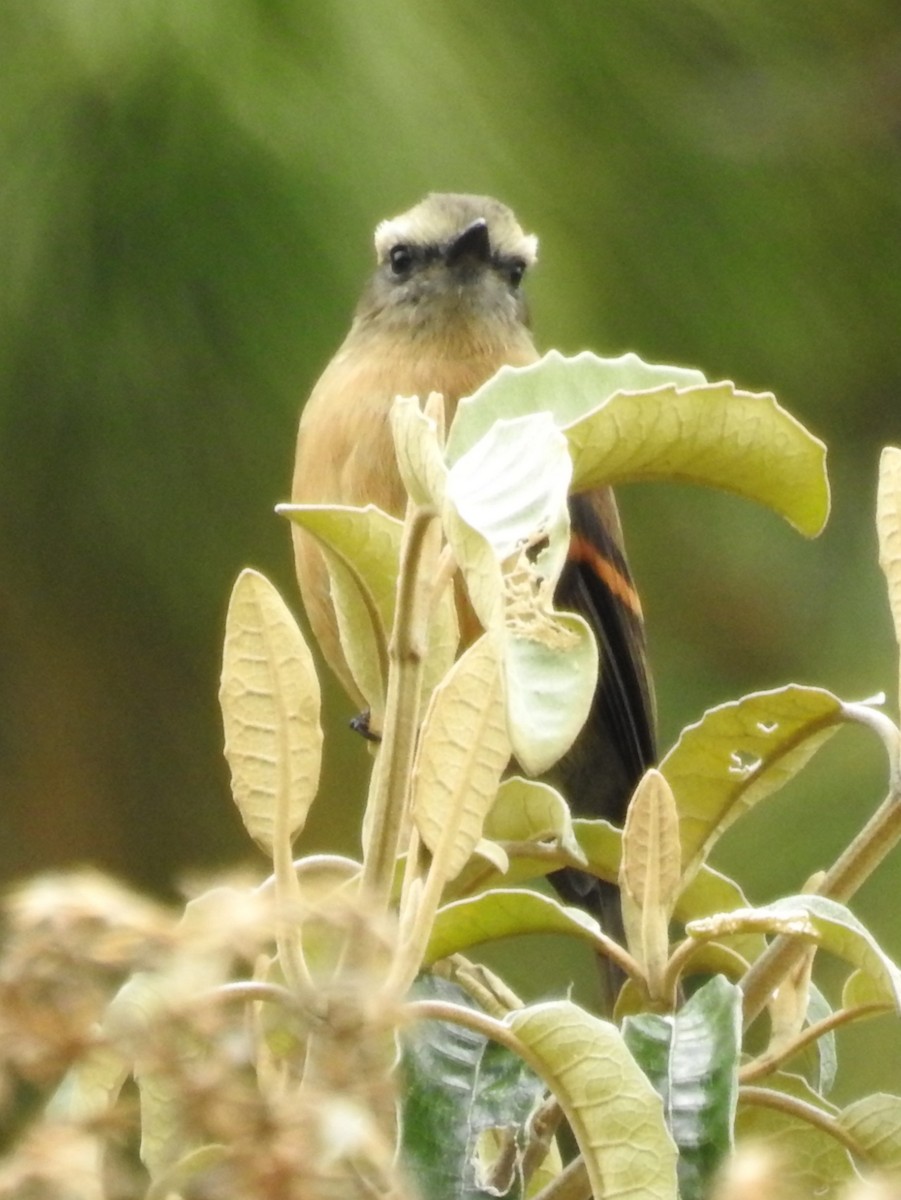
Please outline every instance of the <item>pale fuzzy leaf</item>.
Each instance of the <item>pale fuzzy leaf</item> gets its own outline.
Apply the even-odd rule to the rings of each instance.
[[[646,968],[652,987],[662,976],[668,955],[669,938],[668,930],[680,884],[680,855],[677,812],[671,790],[659,771],[650,768],[643,776],[630,800],[623,833],[622,856],[619,879],[622,896],[622,911],[629,949]]]
[[[494,800],[501,776],[510,758],[510,744],[506,729],[504,691],[496,640],[486,633],[464,653],[434,692],[425,717],[413,772],[411,814],[424,843],[428,847],[446,879],[453,879],[467,862],[481,836],[484,819]]]
[[[574,489],[582,491],[604,484],[649,480],[664,480],[712,486],[758,502],[774,510],[806,536],[817,536],[827,521],[830,506],[829,487],[825,467],[826,447],[767,393],[748,393],[728,381],[681,389],[668,385],[649,392],[619,393],[591,415],[566,430],[574,462]]]
[[[797,1189],[797,1194],[823,1200],[844,1200],[846,1184],[856,1177],[849,1154],[828,1132],[803,1120],[764,1106],[742,1102],[740,1091],[735,1130],[740,1152],[743,1142],[764,1147],[771,1152],[779,1163],[779,1179],[790,1188]],[[836,1115],[837,1110],[812,1089],[800,1076],[778,1073],[767,1077],[767,1088],[790,1095],[820,1110],[829,1116]]]
[[[499,788],[495,802],[486,819],[484,830],[485,836],[499,842],[554,842],[578,859],[583,855],[574,834],[570,809],[561,794],[548,784],[514,775],[505,780]]]
[[[233,792],[240,814],[251,836],[270,853],[280,836],[292,840],[303,825],[318,786],[321,758],[320,692],[312,657],[294,618],[273,586],[259,573],[245,569],[235,583],[227,614],[220,699],[225,730],[225,751],[231,771]]]
[[[397,397],[391,412],[391,421],[398,466],[405,488],[414,503],[423,508],[441,509],[447,477],[447,468],[444,462],[435,422],[423,414],[418,397]]]
[[[524,771],[531,775],[543,774],[570,748],[588,717],[595,692],[598,670],[598,654],[595,639],[586,621],[576,614],[535,614],[532,623],[507,621],[503,659],[507,696],[508,725],[514,756]]]
[[[677,743],[659,765],[673,791],[679,811],[683,877],[689,881],[721,834],[745,812],[791,780],[845,720],[841,701],[825,690],[792,685],[771,691],[755,693],[707,711],[699,722],[684,729]]]
[[[645,1200],[675,1200],[678,1194],[676,1172],[677,1152],[665,1125],[662,1102],[626,1048],[620,1030],[565,1000],[531,1006],[510,1014],[505,1021],[525,1047],[527,1060],[554,1092],[570,1124],[584,1159],[593,1195],[608,1197],[641,1197]]]
[[[457,953],[468,952],[472,947],[503,938],[528,934],[564,934],[594,943],[599,931],[598,923],[582,910],[564,905],[556,899],[525,889],[495,888],[478,896],[452,902],[439,909],[432,928],[425,960],[427,965]]]
[[[460,400],[447,442],[447,458],[452,463],[488,431],[495,420],[546,411],[552,412],[558,427],[567,426],[593,410],[615,393],[623,391],[644,391],[669,384],[681,387],[697,386],[708,382],[701,371],[675,366],[647,364],[632,352],[607,360],[587,351],[569,358],[552,349],[538,362],[525,367],[503,367],[470,397]]]
[[[870,1166],[901,1177],[901,1097],[883,1093],[876,1093],[852,1103],[839,1114],[839,1124],[865,1150]]]
[[[447,478],[446,499],[468,526],[478,531],[489,543],[498,559],[504,560],[538,537],[548,543],[535,560],[551,589],[564,565],[569,544],[569,518],[567,500],[573,470],[566,439],[556,427],[550,414],[538,413],[508,421],[498,419],[478,442],[454,463]]]
[[[879,542],[879,563],[886,577],[896,640],[901,651],[901,448],[887,447],[881,452],[876,520]],[[899,680],[899,703],[901,703],[901,680]]]

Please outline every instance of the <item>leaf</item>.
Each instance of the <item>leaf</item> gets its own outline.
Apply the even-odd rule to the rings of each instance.
[[[484,830],[485,836],[499,842],[554,842],[578,859],[582,853],[575,837],[570,809],[561,794],[546,783],[513,775],[501,784],[494,803],[486,819]]]
[[[413,772],[411,814],[423,840],[446,879],[453,879],[465,864],[482,836],[483,822],[495,798],[501,775],[509,760],[510,746],[506,728],[503,684],[495,639],[486,633],[467,650],[436,689],[425,716]]]
[[[444,462],[435,421],[423,413],[418,397],[396,397],[391,413],[391,421],[398,466],[405,488],[413,502],[423,508],[433,508],[438,512],[442,507],[447,478],[447,467]]]
[[[544,1085],[529,1067],[509,1050],[462,1026],[436,1021],[420,1021],[405,1027],[402,1034],[402,1067],[405,1085],[402,1091],[402,1158],[422,1196],[452,1196],[467,1200],[492,1200],[500,1193],[487,1189],[485,1175],[491,1171],[483,1150],[493,1134],[508,1139],[511,1151],[509,1190],[502,1193],[510,1200],[522,1197],[521,1158],[525,1146],[528,1121],[545,1094]],[[413,987],[413,999],[433,998],[474,1008],[472,1000],[459,986],[425,975]]]
[[[581,1150],[594,1196],[639,1196],[646,1200],[677,1200],[676,1149],[665,1125],[661,1101],[632,1057],[617,1027],[588,1014],[567,1000],[534,1005],[509,1014],[505,1022],[524,1047],[524,1057],[552,1089],[562,1107]]]
[[[130,1063],[115,1044],[99,1041],[70,1068],[47,1104],[45,1115],[48,1119],[88,1129],[109,1113],[130,1073]],[[98,1141],[98,1164],[103,1150]]]
[[[512,936],[553,933],[574,936],[594,944],[599,932],[597,921],[582,910],[564,905],[558,900],[527,889],[496,888],[477,896],[451,902],[439,909],[432,927],[424,965],[429,965],[453,954],[464,952],[477,945]]]
[[[555,613],[536,617],[531,623],[513,627],[508,611],[503,660],[507,701],[508,728],[514,756],[524,771],[532,775],[541,775],[561,758],[572,745],[588,717],[594,697],[598,670],[598,652],[594,636],[586,621],[576,614]]]
[[[281,504],[275,510],[316,538],[328,568],[342,651],[356,690],[365,703],[381,712],[387,675],[387,637],[392,624],[403,523],[372,505],[363,508]],[[337,664],[331,664],[341,678]]]
[[[707,383],[703,373],[695,369],[647,364],[632,352],[609,360],[585,351],[569,359],[553,349],[538,362],[525,367],[503,367],[471,396],[460,401],[447,441],[447,458],[452,463],[482,436],[499,417],[510,418],[536,412],[550,411],[561,428],[574,422],[620,391],[644,391],[670,383],[683,387]]]
[[[841,701],[826,690],[790,685],[772,691],[753,693],[741,699],[708,710],[699,722],[684,729],[679,739],[660,764],[660,770],[672,788],[679,811],[683,877],[687,881],[705,860],[719,836],[741,815],[791,780],[845,719]]]
[[[727,381],[680,389],[671,385],[647,392],[615,395],[597,411],[566,430],[574,460],[574,489],[584,491],[600,485],[649,480],[665,480],[716,487],[767,506],[808,537],[820,533],[828,518],[830,503],[824,444],[812,435],[768,393],[749,393]]]
[[[625,1019],[623,1033],[626,1044],[662,1098],[668,1126],[680,1153],[678,1172],[681,1200],[702,1200],[710,1194],[711,1180],[732,1146],[732,1131],[738,1091],[738,1069],[741,1045],[741,989],[718,976],[702,986],[673,1017],[647,1013]]]
[[[534,558],[551,592],[564,565],[569,545],[569,518],[567,502],[573,467],[566,440],[548,413],[538,413],[509,420],[496,420],[480,440],[455,461],[447,477],[446,500],[469,527],[478,531],[490,544],[498,560],[504,560],[535,539],[548,543]]]
[[[793,933],[846,961],[854,967],[867,972],[881,988],[887,990],[897,1010],[901,1011],[901,971],[883,951],[870,933],[845,906],[825,897],[807,894],[781,898],[767,905],[726,915],[723,923],[739,928],[763,929],[769,927],[775,932]],[[691,922],[686,929],[690,936],[723,936],[718,920]]]
[[[748,902],[738,884],[730,878],[707,866],[703,866],[678,897],[675,912],[676,918],[684,925],[693,920],[743,907],[748,907]],[[739,953],[749,964],[766,949],[766,940],[762,935],[755,933],[731,935],[728,940],[728,948]]]
[[[745,1140],[769,1148],[780,1163],[780,1180],[797,1189],[799,1195],[836,1200],[845,1196],[844,1185],[856,1177],[849,1154],[837,1140],[822,1128],[798,1117],[762,1105],[743,1102],[741,1092],[736,1122],[736,1137],[740,1144]],[[785,1094],[799,1100],[824,1114],[827,1119],[835,1116],[837,1110],[816,1093],[801,1077],[781,1072],[767,1077],[768,1088],[760,1090]]]
[[[678,836],[678,819],[673,795],[663,776],[652,768],[641,779],[629,804],[622,838],[622,857],[619,875],[623,917],[629,950],[645,967],[652,995],[657,995],[668,957],[670,923],[680,883],[680,852]]]
[[[709,384],[701,372],[672,366],[645,364],[633,354],[606,360],[586,352],[568,360],[554,350],[537,363],[525,368],[504,368],[470,398],[461,401],[448,438],[447,455],[452,463],[474,443],[496,418],[549,410],[566,433],[574,458],[574,489],[583,490],[605,483],[656,478],[713,485],[766,504],[808,535],[819,533],[829,512],[829,494],[825,468],[825,446],[779,406],[772,395],[741,392],[728,382]]]
[[[896,640],[901,651],[901,448],[887,447],[882,450],[880,461],[876,523],[879,542],[879,561],[886,578]],[[899,702],[901,702],[901,679],[899,679]]]
[[[259,572],[244,570],[235,583],[228,608],[220,696],[225,732],[225,752],[231,771],[234,798],[248,832],[270,855],[281,836],[292,841],[303,825],[317,790],[321,760],[320,692],[312,657],[294,618],[273,586]]]
[[[885,980],[878,981],[865,971],[856,970],[849,975],[843,986],[842,993],[842,1007],[849,1009],[864,1006],[876,1005],[894,1007],[895,1001],[892,989]]]
[[[839,1124],[864,1150],[871,1166],[901,1176],[901,1097],[883,1093],[876,1093],[852,1103],[839,1114]]]
[[[341,645],[355,688],[349,689],[358,702],[361,697],[378,719],[383,707],[388,667],[387,640],[393,625],[403,523],[372,505],[361,508],[342,506],[306,506],[283,504],[275,509],[315,537],[325,557],[332,586]],[[427,698],[453,662],[459,638],[452,589],[446,588],[432,613],[429,629],[429,644],[423,674],[423,696]],[[331,663],[340,678],[342,672]]]

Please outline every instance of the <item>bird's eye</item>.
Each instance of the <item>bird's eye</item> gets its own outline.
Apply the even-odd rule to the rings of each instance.
[[[509,261],[507,265],[506,273],[509,284],[513,289],[517,289],[523,278],[526,268],[526,264],[524,260],[517,258]]]
[[[411,247],[405,244],[400,244],[393,246],[389,253],[389,260],[392,272],[396,275],[401,276],[407,274],[413,266],[414,260],[414,255]]]

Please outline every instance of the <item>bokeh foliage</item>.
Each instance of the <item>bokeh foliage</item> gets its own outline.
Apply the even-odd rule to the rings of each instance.
[[[1,876],[88,859],[162,890],[187,869],[230,862],[245,846],[228,802],[215,697],[224,610],[233,576],[247,563],[261,568],[293,596],[288,529],[271,511],[287,494],[299,404],[342,334],[371,257],[370,229],[429,190],[480,190],[501,196],[542,239],[531,299],[539,344],[687,363],[752,389],[768,388],[829,444],[835,515],[823,539],[807,545],[769,516],[717,495],[647,487],[623,495],[629,545],[649,616],[664,745],[708,704],[797,678],[853,698],[891,687],[897,674],[872,522],[878,447],[901,438],[901,15],[894,0],[690,2],[399,0],[118,0],[3,0],[0,4],[0,708]],[[787,892],[830,858],[883,793],[883,759],[863,735],[843,735],[818,773],[760,816],[754,847],[761,900],[775,887]],[[332,696],[328,752],[335,803],[318,805],[312,840],[354,845],[356,783],[365,755],[345,727],[346,705]],[[861,913],[899,950],[889,878],[864,892]]]

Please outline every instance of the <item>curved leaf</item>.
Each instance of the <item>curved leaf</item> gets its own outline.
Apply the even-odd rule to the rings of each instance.
[[[447,474],[435,422],[422,411],[418,397],[396,397],[391,413],[391,421],[398,466],[405,487],[413,502],[423,508],[432,507],[439,512],[443,503]]]
[[[528,1121],[546,1091],[542,1082],[516,1054],[463,1026],[433,1020],[411,1023],[401,1032],[404,1085],[402,1096],[402,1157],[422,1196],[452,1196],[464,1200],[491,1200],[501,1194],[514,1200],[522,1196],[522,1183],[518,1173],[526,1141]],[[433,998],[470,1007],[476,1007],[461,987],[431,976],[424,976],[413,985],[413,999]],[[492,1165],[485,1152],[493,1137],[506,1143],[509,1161],[504,1179],[491,1186]]]
[[[806,536],[816,536],[826,523],[831,503],[825,466],[826,448],[768,394],[748,393],[727,381],[682,389],[669,385],[652,391],[616,394],[597,411],[566,430],[574,460],[574,488],[584,491],[603,484],[648,480],[666,480],[715,487],[755,501],[775,511]]]
[[[574,461],[574,487],[578,490],[630,480],[663,479],[712,485],[763,503],[785,517],[804,534],[818,534],[829,512],[829,492],[825,469],[825,447],[769,395],[743,392],[729,382],[709,383],[701,372],[672,366],[645,364],[633,354],[606,360],[586,352],[568,360],[554,350],[537,363],[524,368],[504,368],[470,398],[461,401],[448,438],[447,455],[452,463],[479,439],[495,418],[549,410],[568,437]]]
[[[741,1046],[741,989],[718,976],[698,990],[673,1017],[648,1013],[626,1018],[622,1031],[627,1045],[663,1099],[667,1124],[680,1152],[678,1171],[681,1200],[701,1200],[709,1195],[712,1179],[732,1145],[732,1133],[738,1093],[738,1070]]]
[[[707,711],[699,722],[684,729],[677,743],[659,765],[673,790],[679,811],[684,880],[691,878],[721,834],[745,812],[788,782],[845,720],[841,700],[822,689],[792,685],[771,691],[755,693]]]
[[[571,813],[561,794],[546,783],[513,775],[502,783],[484,825],[484,836],[499,842],[554,842],[577,857],[582,855],[574,834]]]
[[[632,352],[608,360],[586,351],[569,358],[552,349],[539,362],[523,367],[504,366],[471,396],[460,401],[447,441],[447,458],[452,463],[488,431],[495,420],[548,411],[552,413],[559,428],[571,425],[619,391],[644,391],[668,384],[686,387],[707,383],[706,377],[698,370],[672,366],[647,364]]]
[[[796,935],[835,955],[871,976],[878,986],[890,995],[897,1010],[901,1013],[901,971],[884,952],[870,933],[845,906],[825,897],[809,894],[801,894],[782,898],[764,906],[736,911],[723,917],[691,922],[686,929],[690,936],[719,938],[732,929],[768,930]]]
[[[320,693],[312,656],[291,613],[271,583],[256,571],[244,570],[235,583],[227,614],[220,697],[225,732],[225,752],[231,771],[234,798],[248,832],[270,854],[281,837],[291,841],[301,829],[318,787],[321,759]]]
[[[452,902],[439,909],[432,928],[425,960],[425,966],[480,944],[508,937],[540,933],[565,934],[593,942],[600,931],[597,922],[582,910],[565,906],[553,898],[525,889],[503,889],[497,888],[477,896]]]
[[[514,756],[524,771],[532,775],[544,774],[571,747],[588,717],[594,697],[598,670],[598,652],[594,636],[587,622],[580,615],[565,613],[535,614],[535,618],[513,625],[508,611],[503,659],[506,686],[508,727]]]
[[[567,1000],[534,1005],[507,1015],[506,1022],[523,1045],[526,1059],[551,1087],[565,1113],[583,1155],[593,1196],[640,1196],[649,1200],[677,1200],[676,1162],[678,1154],[664,1122],[662,1102],[631,1055],[617,1027],[592,1016]]]
[[[745,1139],[772,1151],[779,1163],[779,1178],[797,1190],[797,1194],[825,1200],[838,1200],[846,1195],[845,1185],[856,1176],[849,1154],[840,1143],[824,1129],[798,1117],[763,1105],[743,1102],[741,1092],[736,1122],[736,1136],[740,1143]],[[837,1110],[816,1093],[800,1076],[778,1073],[767,1077],[767,1089],[760,1090],[786,1094],[822,1112],[828,1119],[836,1115]]]
[[[506,726],[503,682],[495,640],[487,633],[465,652],[435,691],[425,716],[413,770],[411,816],[445,879],[453,879],[466,863],[481,838],[484,820],[495,798],[501,776],[510,758],[510,745]]]
[[[901,1097],[883,1093],[877,1093],[861,1099],[847,1106],[839,1115],[839,1123],[865,1151],[871,1165],[881,1170],[901,1176]]]

